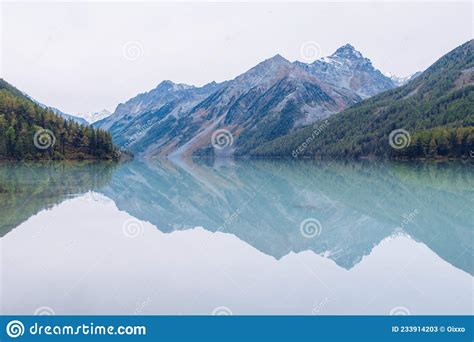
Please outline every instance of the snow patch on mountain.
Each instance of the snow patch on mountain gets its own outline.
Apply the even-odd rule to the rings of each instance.
[[[417,77],[417,76],[421,74],[420,70],[407,76],[403,77],[398,76],[390,72],[389,72],[383,74],[388,77],[395,83],[397,87],[405,84]]]
[[[82,114],[78,114],[78,116],[84,118],[90,124],[91,124],[100,120],[104,119],[108,117],[112,114],[109,110],[105,109],[102,110],[97,112]]]

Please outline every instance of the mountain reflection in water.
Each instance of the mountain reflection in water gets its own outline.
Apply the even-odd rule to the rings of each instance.
[[[266,254],[279,259],[291,252],[311,251],[334,260],[341,267],[350,269],[386,237],[405,234],[424,244],[453,266],[473,274],[473,230],[474,214],[471,209],[474,197],[474,181],[472,165],[458,162],[426,163],[338,162],[268,160],[178,162],[166,161],[156,162],[134,161],[116,166],[105,163],[5,164],[0,166],[0,231],[2,236],[40,210],[54,206],[65,199],[93,190],[101,193],[113,200],[118,208],[143,221],[148,221],[165,233],[199,226],[212,232],[219,231],[232,234]],[[317,219],[321,229],[315,237],[307,238],[300,231],[301,223],[308,219]]]

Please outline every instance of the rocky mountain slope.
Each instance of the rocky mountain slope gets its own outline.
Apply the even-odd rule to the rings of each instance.
[[[263,145],[251,153],[256,156],[268,156],[349,157],[354,158],[370,156],[385,157],[470,157],[474,148],[473,138],[474,132],[474,62],[473,55],[474,41],[471,40],[445,55],[420,75],[403,86],[383,93],[360,103],[328,119],[326,129],[320,130],[315,135],[315,127],[309,126]]]
[[[379,92],[396,87],[395,82],[374,68],[371,63],[349,44],[337,50],[333,55],[310,64],[298,62],[292,63],[279,55],[266,60],[232,80],[220,83],[213,82],[202,87],[197,87],[165,81],[149,92],[137,96],[120,105],[110,117],[94,124],[99,127],[109,130],[118,144],[142,156],[182,156],[219,154],[224,155],[245,155],[262,144],[288,133],[297,128],[327,117]]]

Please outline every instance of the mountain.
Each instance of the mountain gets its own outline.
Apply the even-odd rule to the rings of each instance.
[[[197,87],[165,81],[149,92],[140,94],[117,107],[111,116],[95,123],[95,126],[108,130],[119,145],[143,156],[160,156],[223,155],[245,155],[262,144],[292,131],[338,112],[378,92],[395,87],[395,83],[372,66],[371,62],[352,47],[348,45],[338,49],[331,57],[309,64],[298,62],[292,63],[278,55],[264,61],[234,79],[221,83],[211,83],[201,87]],[[227,145],[215,149],[211,143],[211,138]]]
[[[67,114],[56,108],[52,107],[47,107],[46,105],[40,104],[39,105],[46,109],[50,109],[52,111],[56,114],[62,117],[67,120],[72,120],[76,122],[81,125],[87,125],[89,124],[87,120],[83,118],[69,114]]]
[[[374,68],[370,60],[366,58],[350,44],[346,44],[338,49],[330,56],[322,58],[310,64],[306,64],[299,62],[294,62],[309,72],[314,75],[319,79],[338,87],[352,90],[363,99],[373,96],[379,93],[393,88],[398,84],[378,70]]]
[[[392,81],[394,83],[398,86],[401,86],[405,84],[414,79],[421,74],[423,73],[419,71],[405,77],[401,77],[391,74],[386,74],[385,76],[389,77]]]
[[[85,119],[69,114],[67,114],[56,108],[52,107],[50,107],[38,101],[23,91],[22,94],[32,101],[34,102],[42,108],[51,110],[51,111],[67,120],[72,120],[82,125],[87,125],[88,123]]]
[[[206,154],[215,152],[211,145],[211,135],[216,129],[221,128],[227,129],[232,135],[234,143],[228,151],[234,155],[243,155],[265,141],[271,140],[290,131],[294,128],[310,123],[339,111],[362,99],[356,94],[348,90],[335,87],[330,84],[320,80],[297,65],[291,63],[278,54],[251,69],[228,83],[222,91],[214,94],[196,107],[190,113],[191,117],[199,118],[198,125],[206,128],[191,132],[192,137],[174,154],[187,155],[191,151],[197,151]]]
[[[81,117],[88,123],[91,124],[104,119],[111,115],[112,114],[109,110],[105,109],[102,110],[97,112],[89,113],[86,114]]]
[[[420,75],[401,87],[383,93],[361,102],[346,110],[329,118],[326,122],[306,127],[258,147],[251,154],[255,156],[331,157],[348,157],[352,158],[369,157],[413,158],[418,157],[471,157],[474,150],[473,138],[474,130],[474,80],[473,39],[453,50],[441,58]]]
[[[189,127],[193,119],[187,115],[189,111],[217,90],[221,86],[214,82],[201,87],[196,87],[183,84],[176,84],[170,81],[163,81],[154,89],[146,93],[140,94],[124,103],[118,105],[114,113],[110,116],[95,123],[94,126],[107,130],[111,133],[116,143],[126,149],[142,153],[159,145],[164,145],[173,139],[183,127]]]
[[[114,159],[116,151],[109,133],[100,129],[95,129],[89,126],[81,125],[74,121],[65,119],[49,108],[45,108],[33,101],[23,93],[2,79],[0,79],[0,160],[49,159]]]

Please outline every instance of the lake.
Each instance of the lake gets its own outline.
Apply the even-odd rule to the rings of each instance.
[[[473,314],[473,271],[474,173],[472,164],[459,162],[354,162],[255,160],[225,161],[131,161],[123,164],[74,162],[0,164],[1,308],[2,314],[256,314],[338,315],[343,314]]]

